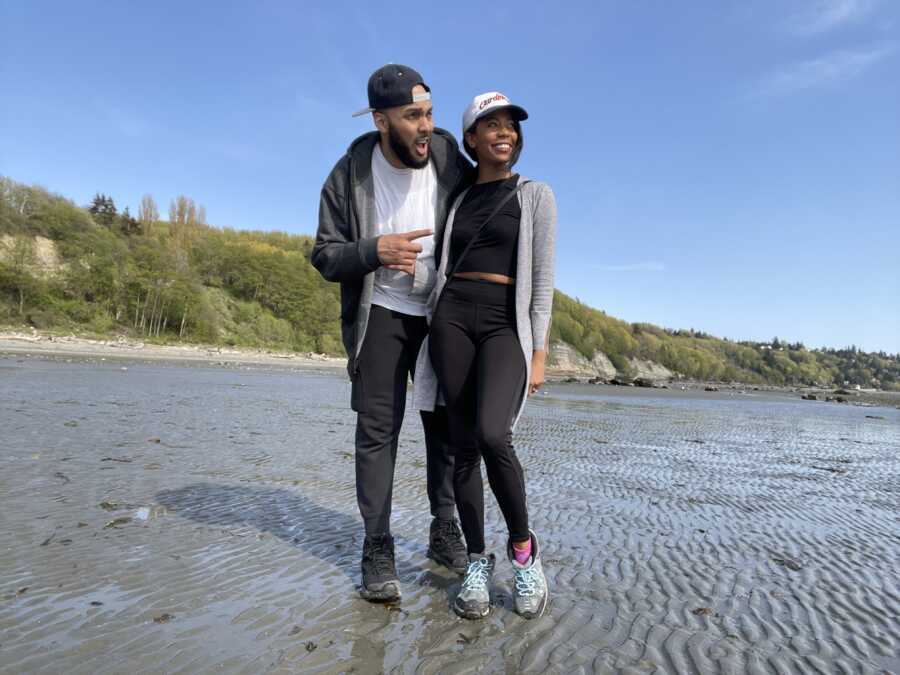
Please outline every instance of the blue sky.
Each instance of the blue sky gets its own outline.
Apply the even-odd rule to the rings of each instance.
[[[386,62],[406,63],[421,71],[433,90],[436,122],[458,135],[463,106],[477,93],[498,88],[530,111],[520,172],[552,184],[559,204],[557,288],[621,319],[699,330],[734,339],[789,338],[814,346],[857,346],[900,353],[900,4],[892,0],[738,0],[555,3],[135,2],[0,2],[0,173],[86,203],[99,190],[135,212],[142,194],[153,194],[164,214],[171,199],[183,193],[205,206],[211,225],[314,233],[321,181],[353,138],[371,128],[371,120],[349,116],[366,104],[365,87],[369,72]]]

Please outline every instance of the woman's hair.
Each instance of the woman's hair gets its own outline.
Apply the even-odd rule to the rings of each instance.
[[[517,134],[517,142],[506,168],[511,169],[517,162],[520,156],[524,143],[524,139],[520,122],[517,120],[512,121]],[[467,144],[464,133],[462,141],[463,147],[467,155],[477,164],[478,162],[478,157],[475,151]],[[474,132],[477,126],[482,120],[478,119],[465,133]]]

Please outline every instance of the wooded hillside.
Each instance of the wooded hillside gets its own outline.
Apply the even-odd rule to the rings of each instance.
[[[184,341],[340,354],[339,286],[324,281],[308,261],[313,238],[276,232],[221,230],[207,224],[203,207],[184,195],[169,204],[168,219],[163,220],[152,197],[145,195],[136,215],[118,210],[112,198],[99,193],[86,208],[48,191],[0,177],[0,324],[15,325],[28,324],[41,329],[78,330],[103,335],[124,333],[160,341]],[[803,345],[774,339],[768,344],[722,340],[694,330],[670,330],[646,323],[625,323],[556,291],[551,339],[567,342],[589,359],[601,350],[621,373],[627,376],[632,358],[655,361],[684,378],[781,384],[855,385],[900,389],[900,355],[864,353],[855,348],[809,350]]]

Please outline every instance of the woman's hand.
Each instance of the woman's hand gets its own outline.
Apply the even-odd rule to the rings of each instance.
[[[546,351],[534,351],[532,356],[531,373],[528,391],[529,395],[535,394],[544,383],[545,371],[545,361]]]

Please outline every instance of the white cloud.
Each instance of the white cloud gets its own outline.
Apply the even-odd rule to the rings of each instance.
[[[851,79],[860,75],[880,61],[894,53],[894,45],[883,45],[860,50],[838,50],[817,58],[784,65],[765,77],[753,87],[749,93],[751,98],[765,97],[781,95],[828,85]]]
[[[595,268],[600,271],[607,272],[662,272],[666,269],[664,264],[656,262],[638,262],[638,263],[607,265],[601,265]]]
[[[840,26],[861,20],[870,14],[878,3],[878,0],[820,0],[806,11],[796,14],[787,21],[786,28],[789,32],[807,35],[813,35],[827,32]]]

